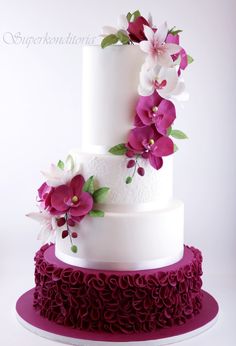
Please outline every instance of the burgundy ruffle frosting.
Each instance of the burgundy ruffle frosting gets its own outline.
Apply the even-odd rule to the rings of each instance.
[[[163,328],[181,324],[198,314],[202,306],[201,278],[202,272],[202,257],[200,251],[192,247],[185,247],[183,259],[174,265],[154,270],[130,271],[105,271],[80,268],[66,264],[57,259],[54,254],[54,245],[44,245],[36,254],[35,280],[36,286],[34,296],[34,306],[42,316],[57,323],[88,331],[103,331],[113,333],[125,333],[148,332]]]

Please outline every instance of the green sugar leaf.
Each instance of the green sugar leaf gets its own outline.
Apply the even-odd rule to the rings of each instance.
[[[169,136],[171,133],[172,129],[171,125],[167,130],[167,135]]]
[[[131,12],[128,12],[126,16],[126,17],[128,21],[129,23],[130,21],[132,16]]]
[[[100,210],[91,210],[89,213],[90,216],[93,217],[104,217],[104,211]]]
[[[139,16],[140,18],[141,14],[139,10],[136,10],[134,13],[133,11],[130,21],[135,21]]]
[[[77,253],[78,249],[76,245],[72,245],[71,247],[71,251],[74,253]]]
[[[184,31],[179,29],[178,30],[174,30],[170,32],[173,36],[176,36],[180,33]]]
[[[174,142],[174,152],[178,151],[178,147]]]
[[[187,59],[189,65],[190,64],[195,60],[189,55],[187,55]]]
[[[112,34],[110,35],[109,35],[103,38],[102,42],[101,43],[101,47],[104,48],[108,47],[109,46],[117,43],[119,39],[118,38],[116,35]]]
[[[183,132],[179,130],[174,130],[172,129],[170,133],[171,136],[177,139],[186,139],[188,138],[186,134]]]
[[[83,191],[92,194],[94,193],[94,176],[91,176],[85,183],[83,187]]]
[[[109,190],[109,188],[107,187],[103,187],[98,189],[93,193],[93,199],[95,203],[102,203],[106,198],[107,194]]]
[[[64,170],[64,162],[60,160],[59,160],[57,164],[57,168],[58,167],[62,170]]]
[[[120,31],[117,32],[117,36],[119,40],[122,44],[128,44],[130,42],[130,38],[126,35],[125,36],[124,32],[120,30]]]
[[[129,175],[126,179],[126,184],[130,184],[132,181],[132,177],[130,176]]]
[[[122,144],[119,144],[109,149],[109,153],[113,154],[114,155],[124,155],[127,151],[127,149],[124,143],[120,143]]]

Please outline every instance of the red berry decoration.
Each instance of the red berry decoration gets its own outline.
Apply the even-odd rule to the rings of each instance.
[[[77,232],[72,232],[71,236],[73,237],[71,238],[77,238],[78,236]]]
[[[129,158],[135,157],[134,156],[134,152],[131,150],[126,150],[128,151],[124,154]]]
[[[142,156],[144,159],[148,159],[149,155],[149,153],[148,152],[144,152],[143,151]]]
[[[68,231],[66,230],[65,229],[62,233],[62,237],[63,239],[67,237],[68,235]]]
[[[63,227],[61,226],[65,225],[66,220],[64,219],[66,218],[62,217],[60,218],[59,218],[56,220],[58,228],[59,227]]]
[[[131,159],[133,160],[129,160],[127,164],[127,168],[131,168],[135,166],[135,160]]]
[[[143,167],[139,167],[137,171],[140,176],[144,176],[145,175],[145,171]]]
[[[69,219],[68,218],[67,223],[70,227],[74,227],[75,225],[75,221],[71,219]]]

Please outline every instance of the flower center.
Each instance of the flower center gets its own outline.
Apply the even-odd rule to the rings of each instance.
[[[149,146],[151,146],[155,143],[153,139],[150,139],[149,142]]]
[[[167,81],[166,80],[162,80],[160,83],[158,80],[158,78],[156,78],[155,80],[154,78],[153,84],[155,89],[160,90],[164,88],[167,84]]]
[[[71,200],[73,204],[76,204],[78,202],[79,198],[75,195],[74,195]]]
[[[158,111],[158,107],[157,106],[153,106],[152,110],[154,114],[155,113]]]

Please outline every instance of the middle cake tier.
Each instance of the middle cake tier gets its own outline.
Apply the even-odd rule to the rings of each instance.
[[[106,212],[104,217],[100,218],[85,217],[77,228],[78,238],[73,239],[74,244],[78,247],[78,252],[74,254],[71,250],[71,246],[69,237],[62,239],[63,226],[57,233],[56,246],[56,257],[66,263],[80,267],[98,269],[121,270],[139,270],[157,268],[173,264],[182,258],[183,253],[184,233],[184,204],[180,201],[172,200],[168,205],[163,208],[146,211],[114,212]]]
[[[156,170],[147,163],[147,161],[141,158],[139,160],[139,165],[145,169],[145,175],[141,177],[136,172],[131,184],[126,184],[126,177],[133,174],[133,169],[127,169],[128,158],[124,156],[118,156],[107,153],[84,153],[74,149],[71,153],[79,172],[87,179],[93,174],[96,186],[106,186],[110,189],[107,197],[101,209],[105,211],[118,212],[145,211],[154,210],[166,207],[173,198],[173,156],[163,157],[163,165],[160,170]]]

